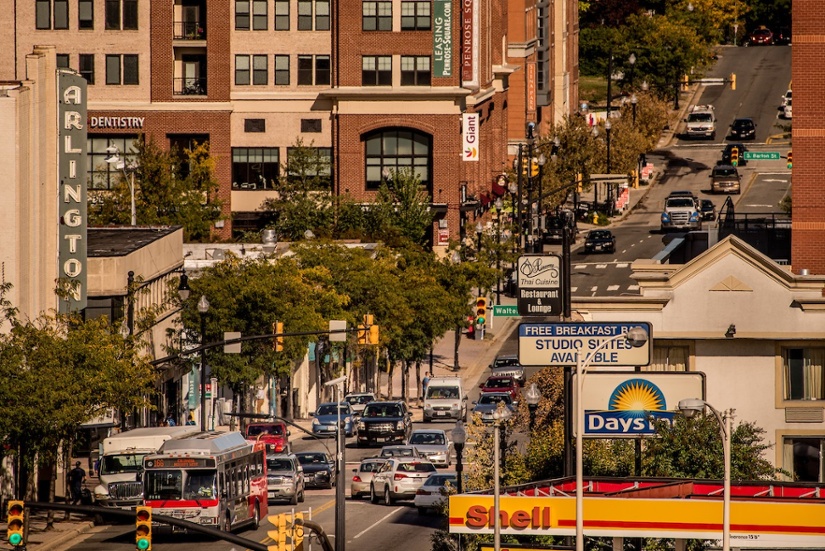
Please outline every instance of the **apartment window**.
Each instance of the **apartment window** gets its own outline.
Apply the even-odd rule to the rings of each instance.
[[[784,399],[789,400],[821,400],[825,398],[825,377],[823,377],[823,364],[825,364],[825,348],[785,348],[783,352],[784,384]]]
[[[36,29],[46,30],[53,29],[59,30],[68,29],[68,0],[36,0],[35,9],[35,23]]]
[[[330,30],[330,4],[329,0],[315,0],[315,30],[322,31]]]
[[[431,83],[430,56],[401,56],[401,85],[410,86],[429,86]]]
[[[392,31],[392,2],[384,1],[366,1],[362,3],[362,29],[365,31]]]
[[[365,142],[366,185],[367,189],[378,189],[382,181],[385,172],[394,173],[400,170],[408,170],[418,177],[422,186],[428,186],[431,161],[431,136],[414,130],[396,129],[389,129],[376,132],[367,136]]]
[[[268,84],[268,57],[265,55],[254,55],[252,61],[252,67],[253,71],[252,76],[252,85],[264,85]]]
[[[110,30],[134,30],[138,29],[138,21],[137,0],[106,0],[105,5],[105,29]]]
[[[79,54],[79,74],[86,79],[88,84],[93,85],[95,80],[95,75],[94,54]]]
[[[267,30],[268,26],[268,0],[253,0],[252,25],[253,30]]]
[[[298,66],[297,71],[298,85],[328,85],[330,82],[330,57],[326,55],[319,55],[315,56],[309,55],[298,55]]]
[[[127,165],[136,162],[136,152],[134,148],[134,143],[138,136],[118,134],[119,135],[95,135],[87,138],[87,144],[88,176],[87,181],[90,189],[108,190],[119,184],[122,172],[111,164],[104,160],[110,155],[107,151],[107,147],[116,146],[123,154]]]
[[[279,148],[232,148],[232,189],[273,189],[279,178]]]
[[[94,29],[94,7],[93,0],[79,0],[78,5],[78,29]]]
[[[688,370],[688,363],[690,351],[688,346],[676,345],[653,345],[651,365],[642,367],[642,371],[679,371],[683,372]]]
[[[138,55],[106,55],[106,85],[135,85],[139,84],[138,71]]]
[[[289,19],[290,15],[289,0],[275,0],[274,10],[275,10],[275,23],[274,30],[289,30],[290,26],[290,22]]]
[[[250,69],[250,57],[247,55],[235,55],[235,85],[249,85],[251,76]]]
[[[431,3],[426,1],[403,1],[401,7],[402,12],[401,17],[401,30],[431,30]]]
[[[298,30],[313,30],[312,21],[312,0],[298,0]]]
[[[322,132],[322,123],[321,119],[301,119],[301,133],[318,133]]]
[[[392,65],[391,56],[362,56],[362,86],[392,86]]]
[[[801,482],[825,482],[825,471],[823,463],[825,459],[825,439],[813,437],[786,437],[783,441],[783,469],[791,473],[793,480]]]
[[[235,30],[250,30],[250,7],[249,0],[236,0],[235,5]]]
[[[291,180],[303,180],[311,187],[315,189],[331,189],[331,183],[332,149],[325,147],[310,147],[308,146],[303,148],[302,154],[297,158],[293,158],[298,148],[287,148],[287,152],[288,166],[292,167],[294,171],[286,175]],[[300,170],[300,175],[296,170]],[[288,161],[292,159],[291,163]]]
[[[275,85],[290,85],[290,70],[289,55],[275,55],[274,58],[275,65],[274,69],[275,73]]]
[[[266,129],[266,119],[244,119],[244,132],[249,133],[265,133]]]
[[[56,64],[57,68],[70,68],[70,58],[69,54],[62,54],[58,53],[60,54],[56,54]]]

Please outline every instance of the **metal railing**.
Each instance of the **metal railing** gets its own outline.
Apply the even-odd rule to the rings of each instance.
[[[173,36],[174,39],[190,40],[206,40],[206,28],[204,22],[194,21],[174,21]]]
[[[207,78],[177,77],[174,80],[173,95],[207,95]]]

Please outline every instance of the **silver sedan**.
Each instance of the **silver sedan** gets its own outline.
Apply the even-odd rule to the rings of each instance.
[[[449,440],[445,431],[440,429],[417,429],[412,432],[408,444],[415,447],[420,455],[439,467],[450,467],[451,463],[452,448],[452,444]]]
[[[359,499],[370,495],[370,485],[373,479],[374,473],[385,463],[385,459],[379,458],[368,458],[362,460],[358,468],[352,470],[353,476],[351,482],[351,487],[350,491],[352,499]]]

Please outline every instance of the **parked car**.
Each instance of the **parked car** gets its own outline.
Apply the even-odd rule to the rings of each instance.
[[[339,418],[343,423],[346,436],[352,436],[354,432],[353,412],[348,402],[328,402],[320,404],[315,412],[309,413],[313,417],[312,426],[312,433],[316,436],[335,436],[338,431],[337,425]]]
[[[773,45],[773,34],[768,28],[764,26],[760,26],[751,33],[749,41],[750,45]]]
[[[375,401],[376,397],[373,393],[350,393],[345,396],[344,400],[349,403],[354,415],[357,416],[361,414],[366,406],[370,402]]]
[[[293,454],[280,454],[278,455],[267,455],[266,459],[267,473],[267,489],[269,501],[282,500],[294,505],[304,501],[304,487],[303,468],[297,457]]]
[[[288,440],[290,432],[284,422],[280,421],[274,421],[270,422],[260,422],[248,424],[245,430],[245,437],[247,440],[264,442],[267,453],[288,453],[292,450]]]
[[[413,500],[417,491],[431,474],[437,471],[435,466],[432,462],[418,459],[406,458],[389,458],[374,475],[371,483],[370,496],[371,503],[378,503],[381,499],[385,505],[392,505],[395,500]]]
[[[789,98],[783,108],[783,117],[786,119],[792,119],[792,99]]]
[[[519,359],[517,354],[498,355],[490,365],[492,375],[505,376],[511,376],[515,378],[520,385],[523,385],[525,378],[524,367],[520,364]]]
[[[405,444],[403,445],[393,445],[383,446],[379,454],[379,458],[385,459],[391,457],[397,457],[422,458],[415,446]]]
[[[482,393],[495,392],[504,392],[509,393],[513,401],[517,401],[520,391],[520,387],[514,378],[510,376],[490,376],[486,381],[479,386]]]
[[[414,447],[420,456],[427,459],[437,466],[449,468],[451,465],[452,445],[445,431],[440,429],[417,429],[412,432],[408,444]]]
[[[736,118],[730,126],[729,139],[740,140],[747,140],[755,138],[756,126],[752,118]]]
[[[357,423],[357,446],[370,445],[377,442],[396,442],[403,443],[407,441],[412,429],[412,415],[403,401],[376,401],[367,404]]]
[[[295,454],[303,469],[303,473],[304,483],[306,488],[332,488],[336,485],[335,469],[335,465],[332,457],[324,452],[299,452]]]
[[[742,143],[728,143],[722,151],[722,156],[720,164],[725,164],[729,165],[732,164],[732,153],[735,148],[738,154],[738,161],[737,166],[743,166],[747,165],[747,160],[744,159],[744,153],[748,151],[748,148]]]
[[[585,239],[584,248],[585,253],[602,252],[611,253],[615,253],[616,247],[616,239],[610,230],[603,230],[593,230],[589,231]]]
[[[782,100],[781,107],[783,107],[786,105],[791,101],[792,97],[792,90],[788,89],[781,97]]]
[[[506,392],[489,392],[481,395],[477,401],[473,402],[474,406],[471,412],[473,416],[478,415],[483,423],[491,423],[495,420],[493,414],[496,410],[500,402],[504,402],[505,407],[509,409],[511,414],[515,414],[515,406],[511,395]]]
[[[457,486],[457,475],[454,473],[438,473],[436,474],[431,474],[417,491],[414,499],[414,503],[420,515],[425,515],[431,510],[438,510],[444,506],[447,502],[447,497]]]
[[[790,28],[781,28],[776,32],[774,33],[773,40],[774,45],[792,45],[792,32]]]
[[[716,219],[717,215],[716,207],[712,200],[706,199],[701,200],[701,208],[702,216],[703,220],[707,220],[711,221]]]
[[[385,463],[385,459],[381,458],[367,458],[362,460],[358,468],[352,469],[353,477],[351,482],[350,493],[352,499],[360,499],[370,494],[370,486],[374,473]]]

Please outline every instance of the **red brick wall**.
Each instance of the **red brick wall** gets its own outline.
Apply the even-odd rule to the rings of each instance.
[[[792,195],[793,209],[792,236],[792,269],[797,273],[802,269],[808,269],[811,274],[825,274],[825,193],[823,189],[823,175],[825,171],[825,156],[822,151],[825,138],[825,117],[822,113],[822,99],[825,88],[825,14],[821,0],[793,0],[793,32],[792,75],[794,92],[793,149],[794,154]]]
[[[210,138],[210,152],[215,161],[215,176],[220,185],[218,196],[224,203],[223,213],[227,218],[223,229],[215,229],[215,239],[228,240],[231,236],[231,148],[230,111],[128,111],[90,111],[88,116],[108,116],[117,117],[126,116],[145,117],[143,132],[147,140],[151,137],[164,148],[169,148],[168,134],[208,134]],[[134,134],[139,131],[133,129],[102,129],[98,131],[91,130],[89,135]]]

